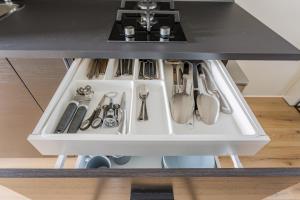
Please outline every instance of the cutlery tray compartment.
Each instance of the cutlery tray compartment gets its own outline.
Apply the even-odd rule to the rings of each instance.
[[[269,142],[269,138],[265,133],[231,79],[222,63],[217,61],[206,61],[207,66],[209,67],[218,86],[230,103],[233,110],[232,114],[221,113],[217,123],[213,125],[207,125],[193,117],[188,124],[177,124],[172,118],[170,106],[170,101],[172,97],[172,67],[161,60],[157,60],[157,78],[144,80],[139,75],[141,62],[137,59],[132,61],[132,74],[121,76],[115,76],[119,63],[118,59],[109,59],[105,73],[100,76],[89,80],[86,76],[92,61],[88,59],[76,59],[63,80],[33,132],[28,139],[43,155],[57,155],[61,154],[72,155],[96,155],[100,154],[107,155],[151,156],[174,155],[227,155],[231,154],[248,155],[253,155]],[[77,87],[90,85],[95,92],[89,104],[85,119],[89,117],[104,94],[113,91],[118,93],[114,101],[120,102],[122,93],[126,93],[126,106],[127,129],[126,134],[118,134],[117,128],[92,128],[74,133],[55,134],[54,131],[68,103],[72,98]],[[139,94],[142,88],[148,92],[146,103],[148,120],[139,120],[142,102]]]

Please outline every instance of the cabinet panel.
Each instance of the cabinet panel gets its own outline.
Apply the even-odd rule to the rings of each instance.
[[[40,109],[26,89],[17,75],[5,59],[0,59],[0,114],[0,157],[24,157],[39,156],[40,154],[28,143],[26,139],[29,132],[31,132],[38,120],[42,113]]]
[[[46,200],[59,199],[88,200],[92,199],[99,200],[105,199],[114,200],[129,200],[132,185],[173,185],[174,200],[196,200],[200,199],[211,200],[248,200],[275,199],[299,199],[299,177],[221,177],[213,178],[210,177],[206,178],[129,178],[44,178],[8,179],[0,179],[0,184],[31,199],[41,199]],[[1,199],[12,199],[10,198],[3,198],[3,192],[0,196]]]
[[[33,95],[34,97],[42,108],[44,110],[47,106],[55,91],[66,72],[66,68],[64,64],[62,59],[21,59],[9,59],[11,63],[26,85]]]

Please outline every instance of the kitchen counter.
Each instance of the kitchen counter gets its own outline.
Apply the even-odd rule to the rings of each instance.
[[[197,59],[211,59],[284,60],[300,60],[300,51],[257,20],[237,5],[233,3],[176,2],[175,7],[180,11],[183,28],[189,42],[165,43],[130,43],[108,42],[108,38],[120,3],[119,1],[97,0],[65,0],[61,1],[45,0],[26,0],[24,9],[8,17],[0,22],[0,57],[30,57],[34,58],[77,57],[115,57],[124,58],[129,57],[158,58]]]

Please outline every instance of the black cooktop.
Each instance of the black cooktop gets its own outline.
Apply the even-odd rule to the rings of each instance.
[[[137,18],[133,18],[132,20],[122,20],[121,22],[115,21],[110,35],[108,40],[111,41],[122,41],[126,42],[130,41],[135,42],[160,42],[165,41],[163,42],[182,41],[187,41],[185,35],[181,26],[180,23],[175,23],[173,22],[171,26],[170,25],[170,23],[166,23],[164,19],[162,18],[157,18],[157,22],[156,24],[152,26],[151,31],[149,32],[139,24],[138,20],[138,16]],[[170,26],[171,28],[171,33],[169,38],[167,39],[161,39],[160,34],[160,27],[165,25]],[[124,27],[128,26],[130,25],[135,27],[135,36],[129,39],[125,37],[124,31]]]
[[[149,33],[139,22],[140,18],[140,14],[123,14],[121,21],[115,21],[111,32],[108,41],[127,42],[166,42],[183,41],[187,41],[184,32],[180,23],[175,21],[174,16],[170,14],[155,14],[154,18],[156,23],[151,27],[151,31]],[[168,39],[162,39],[160,36],[160,26],[169,26],[171,31],[170,35]],[[135,29],[135,33],[134,37],[130,38],[125,38],[124,28],[127,26],[133,26]],[[170,10],[169,3],[163,2],[157,2],[157,10]],[[136,2],[126,2],[125,10],[138,10]]]

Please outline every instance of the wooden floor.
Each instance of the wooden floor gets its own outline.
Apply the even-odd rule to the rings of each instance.
[[[175,200],[198,200],[202,199],[223,200],[296,200],[300,199],[300,177],[244,177],[240,178],[222,177],[217,178],[153,178],[144,180],[123,178],[93,179],[69,179],[65,178],[55,179],[36,179],[32,178],[22,179],[0,179],[0,199],[19,200],[26,200],[30,199],[37,200],[60,199],[69,200],[98,200],[107,199],[111,200],[116,199],[130,199],[130,188],[132,184],[142,183],[155,184],[159,184],[168,183],[173,185]],[[250,157],[241,157],[241,161],[245,167],[300,167],[300,114],[293,108],[288,106],[282,98],[247,98],[247,101],[265,130],[271,139],[271,142],[262,149],[257,155]],[[11,167],[24,168],[52,168],[55,162],[55,158],[5,158],[0,159],[0,167],[7,168]],[[222,167],[232,167],[231,161],[226,156],[220,159]],[[74,166],[75,158],[71,158],[67,160],[66,167],[71,168]]]
[[[281,98],[245,98],[263,127],[265,131],[271,139],[271,142],[262,149],[257,155],[249,157],[240,157],[244,167],[300,167],[300,114],[295,108],[291,107]],[[221,158],[221,163],[223,167],[232,167],[232,163],[230,162],[229,158]]]
[[[247,101],[270,138],[271,138],[271,142],[262,149],[257,155],[249,157],[241,157],[242,164],[246,167],[260,167],[264,168],[269,167],[300,167],[300,113],[296,111],[293,107],[288,106],[284,100],[280,98],[246,98]],[[55,157],[45,158],[0,158],[0,168],[53,168],[55,161]],[[233,167],[231,160],[227,157],[223,157],[220,159],[222,167]],[[75,158],[67,158],[66,168],[73,168],[75,162]]]

